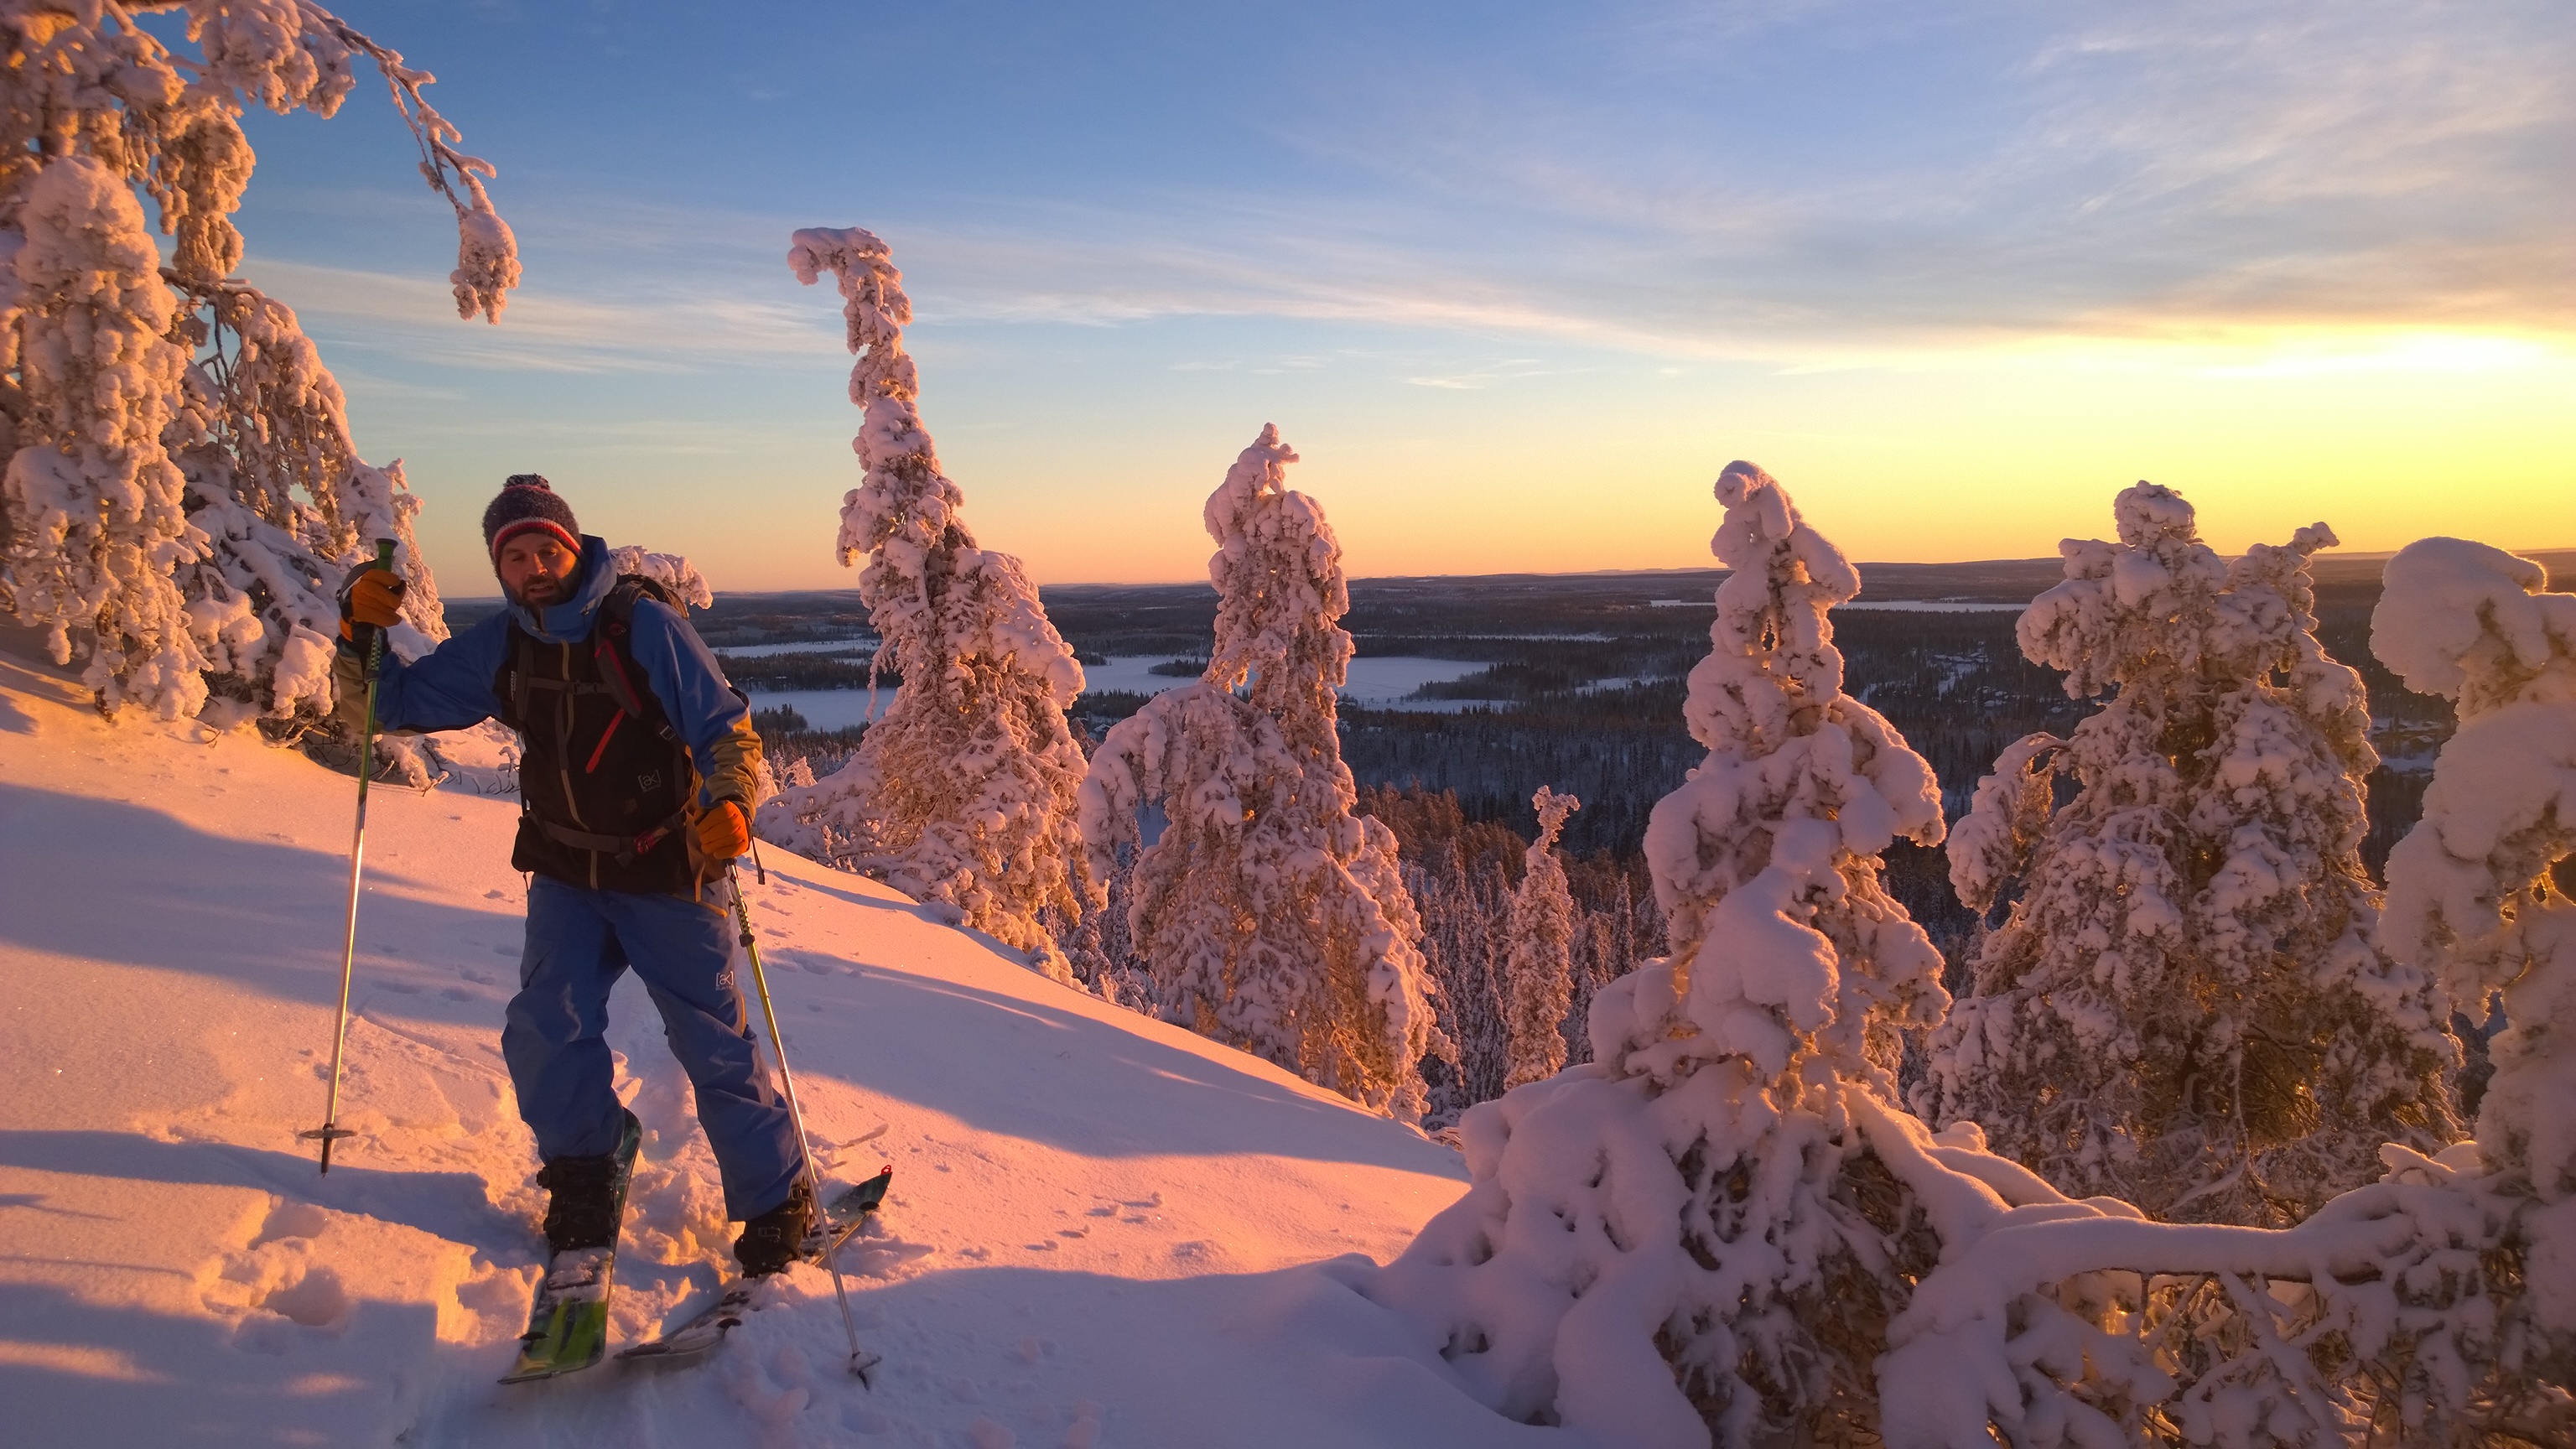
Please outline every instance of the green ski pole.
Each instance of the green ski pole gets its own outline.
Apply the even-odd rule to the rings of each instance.
[[[746,951],[773,1050],[779,1064],[781,1078],[807,1184],[819,1215],[823,1198],[821,1180],[810,1147],[792,1077],[764,973],[744,895],[740,889],[734,865],[728,861],[725,875],[733,896],[741,943]],[[868,1370],[879,1360],[861,1348],[844,1281],[827,1236],[824,1258],[834,1286],[850,1349],[850,1370],[863,1384],[868,1383]]]
[[[321,1128],[298,1133],[302,1139],[320,1139],[320,1173],[328,1175],[333,1141],[356,1135],[336,1123],[353,970],[368,790],[372,769],[371,745],[375,729],[378,676],[384,647],[384,631],[377,627],[370,638],[364,664],[366,688],[365,718],[359,741],[357,806],[350,861],[346,930],[325,1122]],[[394,539],[378,539],[374,568],[391,569],[396,543]]]

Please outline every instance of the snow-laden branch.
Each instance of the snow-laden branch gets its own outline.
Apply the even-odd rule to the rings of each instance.
[[[377,63],[421,146],[423,175],[459,212],[459,310],[496,318],[519,273],[513,243],[480,184],[493,168],[456,149],[457,131],[420,97],[430,78],[308,0],[181,0],[136,4],[0,0],[0,136],[0,348],[15,379],[0,380],[1,453],[13,453],[5,499],[14,536],[0,568],[0,600],[67,659],[75,636],[92,643],[87,677],[106,711],[133,700],[167,717],[197,711],[211,687],[292,734],[327,711],[326,612],[309,606],[382,537],[397,538],[410,587],[406,616],[424,638],[443,635],[437,590],[409,544],[413,510],[398,463],[380,471],[357,459],[339,390],[288,309],[229,276],[244,252],[233,220],[256,160],[238,124],[248,106],[333,114],[354,85],[357,56]],[[195,57],[166,47],[136,16],[181,12]],[[150,196],[175,244],[165,271],[144,226],[136,192]]]

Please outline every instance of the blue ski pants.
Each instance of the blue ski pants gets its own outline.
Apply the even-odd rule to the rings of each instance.
[[[728,884],[711,884],[700,901],[674,895],[593,890],[536,875],[530,883],[520,989],[508,1007],[502,1045],[522,1114],[544,1158],[612,1152],[623,1130],[622,1106],[614,1094],[612,1054],[604,1039],[611,988],[631,965],[662,1015],[668,1044],[693,1084],[698,1116],[720,1168],[728,1215],[742,1221],[784,1203],[802,1167],[790,1115],[759,1059],[733,964],[736,947]]]

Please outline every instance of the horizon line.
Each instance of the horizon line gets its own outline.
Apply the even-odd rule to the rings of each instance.
[[[1518,570],[1477,573],[1392,574],[1348,577],[1348,585],[1439,580],[1528,579],[1562,579],[1669,576],[1731,572],[1720,564],[1684,567],[1574,570],[1558,572]],[[1942,561],[1857,560],[1852,567],[1861,570],[1903,568],[1963,568],[2062,563],[2060,555]],[[1038,584],[1039,590],[1075,588],[1133,588],[1214,587],[1203,579],[1166,579],[1158,580],[1083,580]],[[712,593],[755,596],[857,593],[856,583],[847,586],[770,589],[710,588]],[[2389,559],[2397,550],[2321,553],[2322,561],[2368,561]],[[2558,547],[2507,549],[2517,555],[2536,559],[2544,555],[2576,554],[2576,543]],[[442,598],[455,603],[499,603],[501,594],[444,594]]]

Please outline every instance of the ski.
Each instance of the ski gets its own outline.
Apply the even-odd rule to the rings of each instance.
[[[622,1361],[665,1363],[687,1360],[711,1350],[756,1307],[759,1279],[730,1279],[717,1299],[656,1339],[623,1348],[616,1356]],[[826,1210],[824,1230],[818,1233],[805,1257],[809,1262],[837,1251],[864,1226],[867,1216],[881,1204],[890,1186],[893,1169],[889,1164],[877,1175],[837,1196]],[[880,1360],[872,1355],[855,1367],[865,1383],[867,1369]]]
[[[608,1246],[549,1254],[546,1273],[535,1294],[529,1324],[512,1370],[498,1381],[507,1384],[551,1378],[594,1366],[605,1353],[616,1248],[614,1239]],[[621,1228],[626,1197],[640,1145],[640,1124],[630,1112],[617,1152],[619,1168],[615,1181],[615,1216]]]

